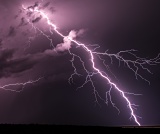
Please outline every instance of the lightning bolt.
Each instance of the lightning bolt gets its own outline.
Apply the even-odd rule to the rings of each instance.
[[[0,90],[1,89],[8,91],[19,92],[23,91],[23,90],[25,87],[27,85],[36,83],[42,79],[44,77],[41,77],[35,80],[30,80],[26,82],[22,83],[18,83],[3,85],[5,86],[0,86]],[[14,87],[12,86],[17,87],[21,87],[21,90],[14,90],[10,87]]]
[[[141,125],[137,117],[141,118],[135,114],[134,110],[137,105],[132,103],[131,102],[127,97],[126,95],[128,94],[137,95],[141,95],[127,92],[125,92],[117,86],[117,84],[112,81],[107,74],[96,67],[95,62],[95,56],[99,56],[98,57],[103,63],[106,67],[105,60],[100,57],[103,56],[108,56],[110,59],[112,64],[114,58],[118,60],[120,65],[120,62],[122,62],[131,70],[135,73],[136,79],[139,77],[144,80],[148,82],[149,84],[151,83],[138,73],[139,69],[140,68],[147,71],[147,72],[152,73],[149,69],[144,66],[147,65],[155,65],[159,63],[160,55],[160,53],[156,58],[147,60],[147,59],[136,56],[134,53],[136,50],[133,49],[124,51],[120,51],[119,53],[115,54],[110,54],[106,51],[103,53],[94,51],[101,46],[96,46],[93,50],[89,48],[90,47],[78,41],[71,36],[66,36],[64,35],[60,32],[55,24],[51,22],[50,18],[48,17],[46,13],[39,9],[38,8],[37,6],[33,7],[30,7],[26,8],[23,4],[22,7],[25,11],[33,13],[39,14],[45,19],[47,23],[50,28],[50,31],[53,35],[52,30],[53,30],[60,36],[64,39],[67,39],[75,44],[79,47],[81,47],[87,52],[90,57],[91,64],[93,71],[93,72],[88,71],[86,67],[84,62],[80,56],[73,53],[68,49],[69,54],[73,56],[71,61],[73,69],[74,67],[74,72],[69,79],[69,83],[73,83],[73,76],[76,75],[80,76],[82,75],[77,72],[75,65],[74,64],[75,57],[76,59],[77,57],[82,64],[84,69],[87,74],[86,79],[83,85],[77,88],[81,88],[84,87],[88,82],[92,82],[91,83],[97,104],[98,102],[98,97],[107,104],[108,104],[108,99],[109,99],[113,107],[117,109],[120,112],[117,106],[113,103],[111,95],[111,92],[113,89],[117,91],[122,97],[125,100],[130,111],[130,118],[134,119],[135,123],[140,126]],[[98,75],[102,78],[110,85],[110,89],[106,92],[106,99],[103,99],[100,95],[96,89],[92,80],[92,76],[95,76],[93,75]],[[1,89],[13,91],[8,87],[13,86],[22,86],[22,89],[28,84],[34,83],[39,81],[42,78],[40,78],[34,81],[30,81],[23,83],[10,84],[0,87]],[[33,25],[33,24],[28,18],[28,21],[36,31],[37,30],[50,40],[52,46],[54,47],[52,43],[52,39],[50,37],[37,27]],[[135,60],[125,60],[123,57],[123,53],[127,53],[135,58]]]
[[[97,68],[96,68],[94,60],[94,53],[97,54],[99,53],[93,52],[84,44],[78,42],[71,37],[66,36],[61,33],[57,30],[57,26],[51,22],[48,16],[42,11],[38,10],[37,6],[36,8],[30,9],[29,9],[31,12],[35,12],[43,16],[43,18],[45,18],[47,22],[47,24],[53,28],[55,32],[61,36],[63,38],[68,38],[68,40],[72,41],[74,43],[79,46],[83,47],[85,51],[87,51],[90,56],[91,60],[90,58],[92,65],[92,66],[95,72],[101,76],[103,78],[109,83],[111,87],[109,91],[109,92],[107,92],[109,95],[111,101],[111,97],[110,92],[112,88],[114,87],[122,96],[126,101],[131,112],[131,117],[133,117],[136,123],[140,126],[140,124],[137,119],[136,115],[134,113],[134,109],[133,111],[132,105],[128,98],[125,96],[125,92],[124,92],[114,83],[109,79],[110,78],[106,76]],[[92,83],[91,77],[93,74],[92,75],[88,75],[89,78]],[[26,10],[28,9],[24,7],[24,5],[22,5],[22,8]],[[114,107],[118,108],[113,104],[115,103],[112,103]],[[74,73],[77,74],[77,72]],[[80,56],[79,58],[81,59]],[[74,65],[73,67],[75,68]],[[87,71],[86,68],[85,70]],[[92,84],[94,87],[93,83]],[[95,92],[95,89],[94,90]]]

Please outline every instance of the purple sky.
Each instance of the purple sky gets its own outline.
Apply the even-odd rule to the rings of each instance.
[[[0,0],[0,86],[10,83],[23,82],[30,80],[34,80],[44,75],[44,79],[32,85],[27,85],[22,92],[18,93],[4,90],[0,90],[0,123],[34,123],[66,125],[84,125],[109,126],[136,125],[133,119],[129,121],[130,113],[126,106],[126,104],[119,94],[113,92],[113,98],[121,111],[119,115],[115,108],[110,104],[107,106],[100,101],[101,107],[94,103],[95,100],[92,88],[89,84],[78,90],[75,89],[84,82],[85,77],[80,78],[78,77],[75,78],[75,84],[71,85],[68,83],[68,79],[73,72],[70,60],[72,58],[67,51],[56,53],[53,50],[48,39],[37,31],[37,33],[25,19],[31,18],[34,24],[48,35],[50,35],[48,26],[45,20],[39,16],[29,16],[23,11],[21,5],[27,6],[32,6],[39,1],[29,0],[13,0],[13,3],[9,0]],[[58,28],[64,35],[68,35],[71,30],[77,30],[84,29],[83,34],[77,39],[86,44],[98,44],[102,47],[99,49],[103,52],[108,49],[110,53],[116,53],[122,50],[134,49],[138,50],[137,55],[142,57],[155,58],[160,51],[160,37],[160,22],[159,15],[160,11],[159,7],[160,5],[158,0],[129,0],[68,0],[43,0],[41,10],[45,11],[52,21],[56,24]],[[160,125],[160,119],[159,114],[160,108],[158,103],[160,99],[159,83],[160,77],[159,65],[148,67],[153,73],[153,75],[149,74],[144,71],[139,71],[143,76],[151,82],[151,86],[141,79],[136,80],[134,73],[124,66],[119,67],[116,61],[112,66],[109,62],[110,70],[117,76],[119,86],[126,91],[141,94],[143,96],[129,96],[131,101],[139,105],[135,113],[143,118],[138,121],[143,125]],[[104,95],[106,86],[99,76],[95,80],[96,88]],[[63,42],[63,39],[55,33],[51,36],[54,47]],[[88,64],[86,65],[90,68],[88,57],[81,49],[77,49],[73,47],[71,50],[82,56]],[[78,61],[75,61],[78,70],[84,72]],[[18,91],[21,87],[12,87]],[[102,68],[98,62],[98,66]]]

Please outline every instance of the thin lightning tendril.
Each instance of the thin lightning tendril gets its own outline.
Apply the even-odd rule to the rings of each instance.
[[[9,84],[2,86],[0,86],[0,89],[7,90],[5,91],[9,90],[7,91],[19,92],[23,91],[23,90],[25,87],[27,85],[36,83],[42,79],[44,77],[41,77],[35,80],[30,80],[24,83],[19,83]],[[21,90],[14,90],[9,87],[14,87],[12,86],[17,86],[15,87],[21,86]]]

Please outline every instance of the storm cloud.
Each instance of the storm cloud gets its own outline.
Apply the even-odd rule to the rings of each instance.
[[[23,57],[19,58],[13,59],[13,56],[15,52],[15,50],[9,49],[2,49],[4,50],[0,50],[0,62],[1,60],[0,65],[0,78],[5,77],[9,77],[13,75],[11,74],[15,74],[20,73],[27,70],[32,68],[35,64],[35,61],[33,60],[31,60],[30,56]]]
[[[7,34],[8,37],[12,37],[16,35],[16,31],[15,27],[11,26],[9,28],[8,36]]]
[[[1,38],[0,40],[0,46],[4,45],[3,44],[3,40]]]
[[[32,20],[32,23],[35,23],[39,22],[42,18],[41,14],[40,16]]]

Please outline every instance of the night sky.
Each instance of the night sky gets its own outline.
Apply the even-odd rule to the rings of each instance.
[[[132,118],[130,121],[130,112],[125,101],[120,94],[113,89],[111,93],[113,101],[119,109],[120,113],[112,106],[110,102],[106,105],[102,100],[98,99],[100,106],[96,104],[91,83],[86,84],[82,89],[75,90],[85,82],[86,74],[80,61],[76,58],[74,62],[79,73],[83,74],[83,76],[74,76],[74,84],[69,84],[68,79],[74,72],[71,61],[72,57],[63,45],[64,40],[53,31],[52,35],[45,19],[41,15],[34,16],[25,12],[22,8],[22,4],[27,7],[38,5],[49,17],[52,22],[57,26],[59,31],[67,36],[71,30],[77,30],[77,40],[87,45],[99,44],[100,48],[96,50],[100,52],[117,53],[123,50],[137,49],[136,55],[143,58],[152,59],[156,57],[160,52],[160,0],[69,0],[0,0],[0,87],[8,84],[19,83],[37,79],[42,76],[44,78],[35,83],[26,85],[21,93],[2,89],[0,89],[0,123],[17,124],[42,124],[96,126],[124,126],[137,125]],[[135,114],[143,118],[138,118],[139,122],[144,126],[148,125],[152,126],[160,124],[160,89],[160,64],[150,66],[146,66],[153,74],[148,73],[140,68],[139,72],[144,78],[150,81],[150,85],[139,77],[136,79],[135,74],[122,63],[118,66],[118,61],[114,60],[112,65],[108,57],[103,57],[112,72],[110,72],[102,65],[103,60],[95,59],[97,68],[109,73],[108,74],[117,85],[126,92],[141,94],[137,96],[131,95],[126,95],[132,103],[139,105],[135,111]],[[104,99],[109,87],[106,82],[97,74],[93,79],[96,89]],[[73,42],[70,47],[70,51],[82,57],[88,70],[92,70],[90,58],[88,54],[81,48],[77,48]],[[27,21],[27,19],[32,20],[32,23],[52,39],[55,48],[51,45],[49,40],[40,32],[35,30]],[[22,89],[22,86],[11,86],[8,88],[18,91]],[[131,58],[126,55],[125,58]]]

